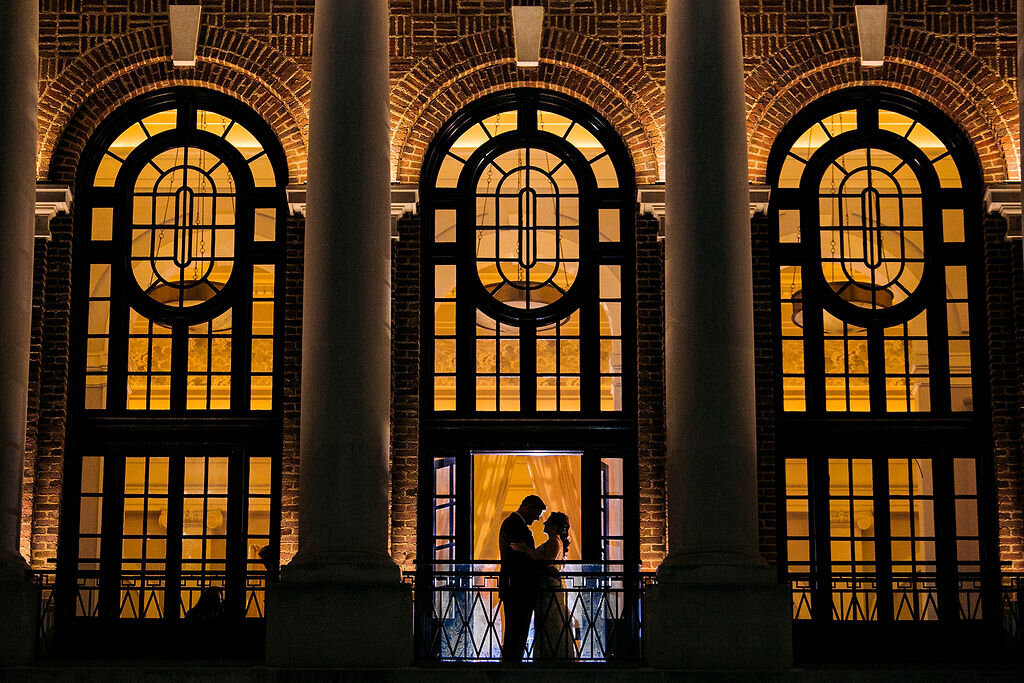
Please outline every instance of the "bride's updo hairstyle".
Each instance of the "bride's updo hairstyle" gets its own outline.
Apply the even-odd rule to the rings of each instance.
[[[548,518],[546,524],[551,524],[554,528],[563,545],[563,550],[566,554],[571,543],[571,540],[569,535],[570,523],[568,516],[564,513],[555,511],[551,513]]]

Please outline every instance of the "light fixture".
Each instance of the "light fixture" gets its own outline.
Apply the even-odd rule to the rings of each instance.
[[[224,283],[206,280],[196,282],[184,287],[178,287],[162,282],[147,293],[150,298],[157,302],[174,308],[183,309],[193,308],[209,301],[222,291]],[[228,310],[211,321],[213,325],[212,331],[216,333],[230,331],[232,324],[232,312]],[[170,328],[168,324],[154,320],[153,324],[163,328]]]
[[[519,310],[534,310],[546,307],[560,300],[566,293],[549,282],[539,287],[528,281],[502,281],[502,282],[485,285],[485,289],[499,302]],[[477,315],[477,324],[484,329],[491,331],[495,330],[495,321],[478,310]],[[564,323],[568,318],[546,324],[538,327],[538,331],[548,330]],[[529,300],[526,299],[529,291]]]
[[[887,16],[887,5],[855,5],[855,11],[862,67],[883,67],[886,42]]]
[[[201,5],[195,4],[193,5],[172,5],[168,6],[170,25],[172,62],[175,67],[195,67],[201,11]]]
[[[848,280],[828,282],[829,287],[843,300],[862,308],[869,308],[882,309],[893,307],[893,292],[886,287],[874,288]],[[791,297],[793,307],[792,322],[798,327],[803,328],[802,289],[794,291]],[[825,332],[832,334],[843,334],[842,321],[830,325],[826,320],[825,325]]]
[[[166,305],[187,308],[193,307],[211,300],[223,287],[225,283],[220,283],[203,280],[184,287],[177,287],[166,283],[162,283],[153,288],[148,294],[153,300]]]
[[[542,6],[522,6],[516,5],[511,8],[512,15],[516,65],[520,67],[535,67],[539,66],[544,10]]]

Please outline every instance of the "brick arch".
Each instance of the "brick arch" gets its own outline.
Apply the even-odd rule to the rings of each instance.
[[[169,28],[157,27],[125,34],[100,45],[77,58],[40,95],[37,176],[55,181],[73,183],[79,158],[86,143],[95,129],[113,110],[141,94],[166,87],[187,85],[207,88],[227,94],[251,106],[274,130],[285,151],[291,183],[305,181],[310,77],[299,65],[269,45],[237,32],[214,27],[204,27],[200,34],[197,64],[194,68],[174,68],[169,53]]]
[[[924,31],[898,26],[890,27],[885,66],[864,70],[860,65],[855,28],[847,26],[793,42],[749,74],[746,80],[747,117],[751,182],[764,182],[768,155],[776,137],[784,125],[803,108],[823,95],[853,85],[889,86],[908,92],[936,106],[962,129],[974,146],[986,184],[1020,177],[1017,95],[1003,79],[974,55],[958,46]]]
[[[561,92],[588,104],[608,120],[625,142],[634,163],[638,183],[656,182],[662,174],[664,161],[664,91],[636,61],[590,37],[562,29],[546,30],[539,68],[518,69],[514,62],[511,31],[497,29],[467,36],[443,47],[423,59],[391,88],[392,174],[400,182],[416,184],[427,146],[443,124],[471,101],[490,93],[515,87],[537,87]]]

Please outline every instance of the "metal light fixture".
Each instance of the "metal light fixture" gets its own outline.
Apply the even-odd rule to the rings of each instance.
[[[504,281],[499,283],[484,286],[486,290],[498,301],[513,308],[520,310],[526,310],[543,308],[557,302],[564,296],[564,292],[550,282],[538,287],[533,286],[527,281]],[[491,331],[495,330],[495,321],[478,310],[477,317],[477,324],[484,329]],[[564,323],[568,318],[539,326],[538,331],[548,330]],[[529,290],[529,301],[526,295]]]
[[[892,307],[894,298],[891,290],[887,288],[871,288],[848,280],[828,282],[829,287],[843,300],[860,307],[887,308]],[[793,308],[792,322],[798,327],[803,328],[802,289],[794,291],[791,297]],[[831,330],[826,322],[825,331],[834,334],[839,334],[843,332],[841,325]]]
[[[177,287],[164,283],[158,285],[148,292],[148,296],[156,302],[169,306],[184,309],[192,308],[207,302],[214,298],[224,288],[224,283],[202,280],[184,287]],[[232,325],[232,315],[230,310],[212,320],[214,333],[229,331]],[[167,324],[154,320],[154,325],[164,328],[169,328]]]

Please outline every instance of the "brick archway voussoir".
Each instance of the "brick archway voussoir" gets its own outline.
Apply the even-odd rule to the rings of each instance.
[[[657,182],[663,175],[664,153],[664,91],[639,64],[589,37],[557,29],[547,32],[539,68],[521,69],[515,66],[507,30],[496,30],[465,37],[424,59],[392,88],[392,174],[401,183],[416,183],[427,148],[441,126],[470,102],[497,91],[518,87],[544,88],[566,94],[589,105],[608,120],[626,144],[634,164],[638,183]]]
[[[876,69],[864,69],[860,66],[855,32],[852,27],[843,27],[821,35],[798,40],[747,75],[746,83],[751,182],[764,182],[768,155],[778,133],[791,118],[816,99],[847,87],[862,85],[886,86],[906,91],[936,106],[958,125],[973,143],[985,183],[991,183],[1020,178],[1018,108],[1016,93],[986,65],[971,53],[930,33],[904,27],[894,27],[890,30],[889,47],[885,65]]]
[[[73,182],[79,158],[93,130],[114,110],[141,94],[172,86],[190,86],[207,88],[232,96],[253,108],[275,132],[286,154],[291,182],[302,182],[306,175],[306,150],[308,135],[309,74],[296,63],[266,44],[236,32],[209,26],[201,32],[197,66],[185,69],[172,67],[170,59],[165,28],[152,28],[120,36],[89,51],[70,64],[40,95],[37,177],[63,182]]]

